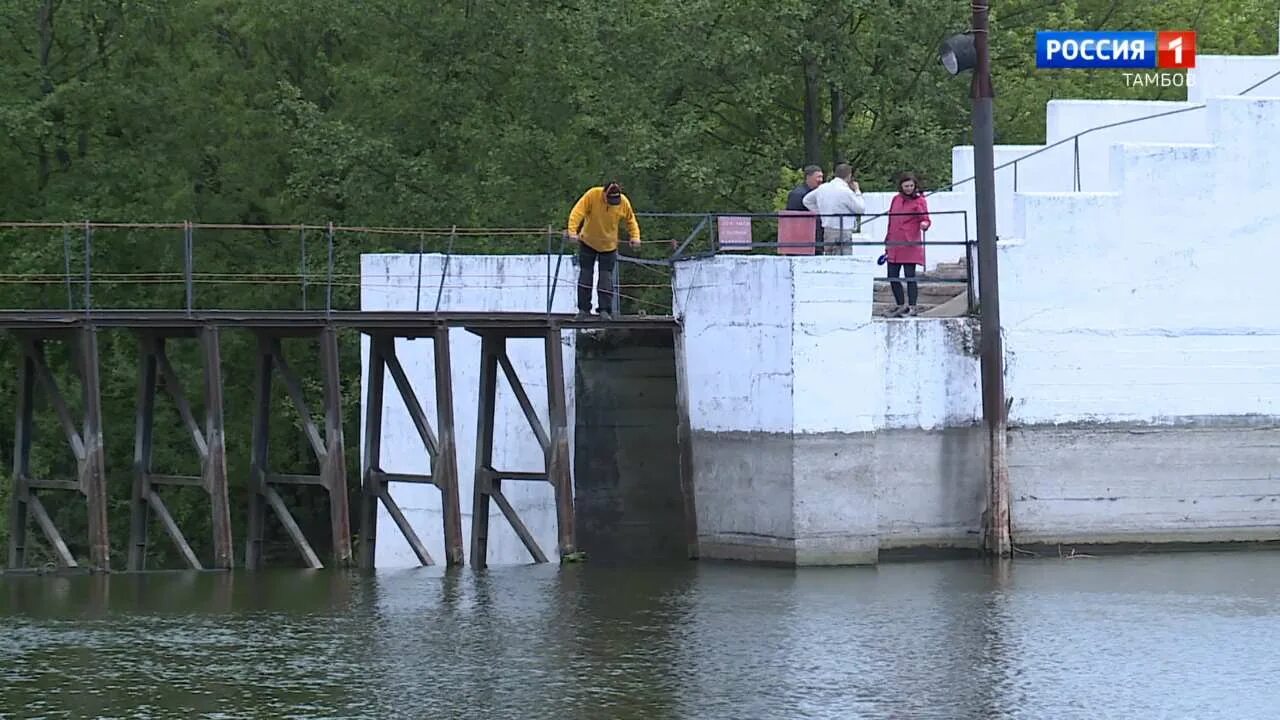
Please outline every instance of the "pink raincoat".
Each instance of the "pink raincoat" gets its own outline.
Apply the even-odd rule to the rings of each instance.
[[[923,243],[922,225],[930,223],[926,198],[920,194],[910,197],[897,193],[892,199],[889,211],[888,228],[885,239],[886,243],[908,242],[912,245],[889,245],[886,249],[886,260],[898,264],[914,264],[923,266],[925,262],[925,249]]]

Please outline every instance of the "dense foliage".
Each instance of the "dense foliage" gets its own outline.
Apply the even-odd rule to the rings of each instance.
[[[226,0],[0,0],[0,126],[0,219],[262,223],[333,222],[348,225],[530,227],[558,225],[581,190],[607,176],[619,178],[642,211],[770,210],[800,164],[849,158],[867,189],[886,189],[892,172],[912,168],[934,186],[949,177],[950,146],[968,143],[967,81],[946,76],[935,58],[939,40],[966,25],[969,3],[958,0],[883,3],[858,0],[567,0],[521,3],[482,0],[284,0],[256,4]],[[1055,97],[1180,98],[1184,89],[1126,88],[1118,73],[1034,70],[1034,30],[1047,28],[1198,29],[1201,53],[1275,53],[1279,0],[1004,0],[992,4],[998,143],[1042,142],[1044,101]],[[113,543],[122,565],[132,458],[136,343],[114,331],[101,337]],[[0,237],[0,306],[80,304],[83,287],[15,282],[14,273],[58,273],[82,262],[81,233],[14,231]],[[250,408],[251,338],[227,333],[224,351],[237,544],[241,542]],[[230,274],[268,267],[296,274],[303,236],[276,232],[199,239],[200,267]],[[95,267],[115,272],[171,272],[181,268],[180,231],[118,232],[95,237]],[[199,291],[205,303],[292,306],[301,301],[295,286],[254,283]],[[95,285],[98,304],[171,305],[183,299],[178,285]],[[164,400],[156,469],[191,471],[195,456]],[[71,462],[51,417],[42,414],[35,472],[41,476],[69,476]],[[342,352],[348,449],[358,447],[358,341],[348,336]],[[280,414],[274,434],[276,462],[301,470],[311,461],[295,417]],[[199,552],[207,554],[207,514],[196,493],[170,502]],[[322,497],[301,492],[295,499],[305,528],[323,550],[327,522]],[[51,502],[74,550],[83,555],[82,502]],[[8,338],[0,365],[0,397],[14,398],[14,345]],[[387,241],[347,236],[337,252],[348,274],[359,251]],[[173,354],[199,406],[194,348],[179,348]],[[12,462],[13,415],[0,414],[0,461]],[[314,352],[299,346],[296,363],[316,393]],[[689,228],[654,223],[651,240],[682,236]],[[471,239],[467,249],[511,249],[515,243]],[[152,530],[161,563],[175,562],[167,542]],[[310,268],[319,269],[321,235],[312,232]],[[74,390],[63,358],[54,370]],[[354,289],[345,286],[340,301],[354,303]]]

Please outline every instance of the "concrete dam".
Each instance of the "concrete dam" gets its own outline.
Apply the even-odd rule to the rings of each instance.
[[[1265,85],[1243,96],[1238,93],[1280,69],[1280,57],[1201,56],[1186,103],[1055,100],[1048,104],[1046,146],[997,147],[997,165],[1042,151],[997,171],[1013,540],[1018,547],[1273,541],[1280,537],[1280,322],[1247,282],[1230,282],[1242,252],[1263,268],[1280,261],[1272,231],[1280,217],[1280,89]],[[672,298],[681,329],[671,339],[607,329],[564,334],[580,547],[590,552],[721,558],[800,565],[865,564],[903,552],[978,549],[985,484],[976,318],[882,319],[873,314],[877,248],[865,248],[849,257],[726,254],[676,264]],[[572,312],[571,292],[550,293],[542,256],[453,257],[442,310],[542,311],[554,293],[557,312]],[[365,255],[362,306],[366,311],[413,308],[417,292],[410,277],[443,272],[441,256]],[[504,467],[538,467],[542,454],[512,397],[498,398]],[[555,545],[555,515],[549,488],[528,484],[511,487],[511,501],[545,547]],[[968,210],[968,215],[939,215],[929,240],[966,238],[974,197],[961,186],[929,196],[931,211]],[[384,425],[384,464],[393,471],[421,472],[421,452],[394,453],[413,430],[408,417],[391,407]],[[437,538],[439,498],[412,486],[395,494],[422,537]],[[475,405],[460,392],[457,403],[461,495],[469,498]],[[379,522],[378,566],[416,565],[392,523]],[[495,523],[489,562],[524,563],[530,558],[515,535]],[[682,484],[677,438],[681,412],[689,416],[690,481]],[[399,351],[410,374],[431,374],[430,358],[407,343]],[[536,378],[542,352],[512,347],[512,363]],[[971,174],[971,148],[957,147],[952,158],[956,182]],[[455,363],[455,388],[474,388],[473,368]],[[868,215],[885,210],[889,193],[867,193]],[[1183,111],[1087,133],[1083,130],[1169,111]],[[572,289],[576,273],[566,266],[552,282]],[[855,239],[879,240],[874,221]],[[928,266],[958,259],[934,250]],[[492,289],[494,276],[508,279],[500,292]]]

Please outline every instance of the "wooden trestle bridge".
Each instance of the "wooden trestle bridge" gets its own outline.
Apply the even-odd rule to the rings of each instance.
[[[0,222],[7,249],[34,248],[0,256],[14,299],[0,311],[0,352],[16,353],[15,439],[9,513],[8,569],[27,568],[29,540],[37,527],[60,566],[80,566],[44,500],[54,494],[82,495],[87,513],[87,557],[92,569],[111,570],[99,350],[100,331],[128,332],[137,337],[138,359],[128,570],[146,570],[151,520],[155,518],[191,568],[205,568],[164,499],[174,486],[202,488],[212,517],[212,568],[262,567],[265,526],[273,514],[310,568],[323,564],[279,490],[287,486],[317,487],[329,496],[332,564],[373,566],[379,502],[398,526],[422,564],[436,563],[388,491],[396,482],[432,485],[441,492],[445,564],[460,565],[466,559],[460,505],[450,331],[460,328],[481,337],[480,368],[470,565],[487,564],[490,506],[495,504],[537,562],[548,558],[503,492],[504,481],[548,482],[555,490],[559,556],[575,553],[573,488],[562,333],[607,325],[554,311],[557,288],[564,299],[575,291],[556,279],[572,251],[554,228],[463,229],[359,228],[329,225],[223,225],[190,223],[92,223]],[[497,237],[546,255],[546,312],[453,312],[440,308],[455,244]],[[220,337],[229,331],[256,335],[254,400],[246,525],[242,561],[238,561],[229,498]],[[359,522],[360,558],[354,558],[342,413],[338,332],[355,331],[370,337]],[[412,310],[374,311],[335,307],[335,288],[342,288],[346,303],[363,290],[359,266],[365,253],[416,253],[417,273],[404,287],[416,295]],[[504,375],[544,454],[541,473],[493,467],[498,374]],[[429,475],[392,474],[381,469],[381,429],[389,376],[408,410],[430,464]],[[297,410],[319,470],[313,475],[268,463],[274,383],[279,381]],[[157,396],[162,389],[171,397],[200,468],[198,476],[153,472]],[[509,340],[541,339],[545,349],[546,427],[507,354]],[[434,345],[434,383],[415,388],[395,352],[397,338],[427,339]],[[322,398],[310,398],[284,351],[284,340],[313,342],[322,369]],[[33,443],[66,442],[75,458],[76,477],[40,477],[33,470]],[[236,302],[237,283],[280,283],[262,310],[210,308],[202,292]],[[169,353],[192,341],[200,348],[202,388],[183,388]],[[679,344],[679,323],[669,316],[627,316],[608,321],[607,326],[674,332]],[[82,397],[74,404],[52,369],[54,353],[67,354]],[[50,406],[65,437],[33,437],[38,399]],[[422,277],[427,237],[438,241],[444,260],[437,277]],[[690,471],[687,414],[682,417],[680,461],[686,480]],[[196,272],[200,252],[211,252],[219,273]],[[148,282],[182,288],[184,299],[144,289]],[[41,294],[41,286],[65,286],[66,300]],[[189,393],[202,394],[203,418],[195,416]],[[419,397],[433,397],[437,416],[429,418]],[[323,423],[313,422],[312,402],[323,403]],[[297,254],[285,250],[287,237],[298,237]],[[59,268],[41,264],[58,255]],[[322,291],[322,304],[307,301]]]
[[[107,489],[100,391],[98,333],[103,329],[130,330],[138,339],[138,384],[128,570],[146,569],[149,519],[153,514],[192,569],[204,568],[163,499],[166,486],[194,486],[205,490],[212,519],[213,567],[237,567],[228,492],[220,339],[224,331],[249,331],[257,340],[249,503],[242,566],[251,569],[263,566],[263,536],[268,514],[275,515],[310,568],[323,564],[277,489],[288,484],[318,487],[328,494],[334,565],[373,565],[378,502],[384,505],[424,566],[435,562],[387,490],[392,482],[435,485],[442,497],[445,563],[458,566],[465,560],[457,468],[449,330],[462,327],[481,338],[476,469],[470,554],[472,566],[486,565],[490,504],[495,503],[537,562],[548,558],[502,492],[503,481],[546,481],[554,487],[560,557],[576,552],[562,332],[604,326],[605,322],[549,313],[374,312],[366,311],[32,311],[0,311],[0,329],[15,339],[19,355],[8,568],[25,568],[31,525],[39,528],[62,566],[79,567],[41,498],[50,493],[77,493],[86,500],[89,564],[96,570],[110,570]],[[353,558],[340,398],[337,333],[344,328],[370,336],[360,528],[360,558]],[[545,455],[543,472],[515,472],[493,467],[498,372],[504,374]],[[394,474],[381,470],[381,427],[388,374],[408,409],[430,463],[430,475]],[[306,437],[319,463],[319,474],[307,475],[267,465],[273,382],[280,380],[303,420]],[[150,469],[157,393],[161,383],[173,398],[202,470],[198,476],[157,474]],[[32,475],[33,417],[38,393],[53,408],[77,464],[75,479],[41,478]],[[545,428],[507,353],[507,342],[517,337],[544,340],[549,425]],[[323,370],[323,428],[314,423],[304,388],[281,349],[284,338],[307,338],[315,343]],[[173,344],[192,341],[202,349],[204,418],[197,418],[166,352]],[[414,388],[395,353],[397,338],[428,339],[434,344],[435,374],[432,388]],[[60,349],[70,353],[82,390],[82,416],[76,417],[50,368],[49,354]],[[679,330],[676,321],[664,316],[611,320],[611,327]],[[418,396],[434,392],[436,417],[429,419]]]

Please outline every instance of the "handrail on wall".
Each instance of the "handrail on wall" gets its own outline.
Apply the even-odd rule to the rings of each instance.
[[[1196,110],[1204,109],[1207,105],[1202,103],[1193,106],[1100,125],[1082,131],[995,167],[996,171],[1012,166],[1014,170],[1014,190],[1017,191],[1017,167],[1018,163],[1072,141],[1074,148],[1073,170],[1074,174],[1074,192],[1082,191],[1079,155],[1079,141],[1081,137],[1099,131]],[[959,186],[975,181],[976,175],[924,193],[930,195],[939,192],[950,191]],[[1239,92],[1236,96],[1246,95],[1261,86],[1280,76],[1280,70]]]

